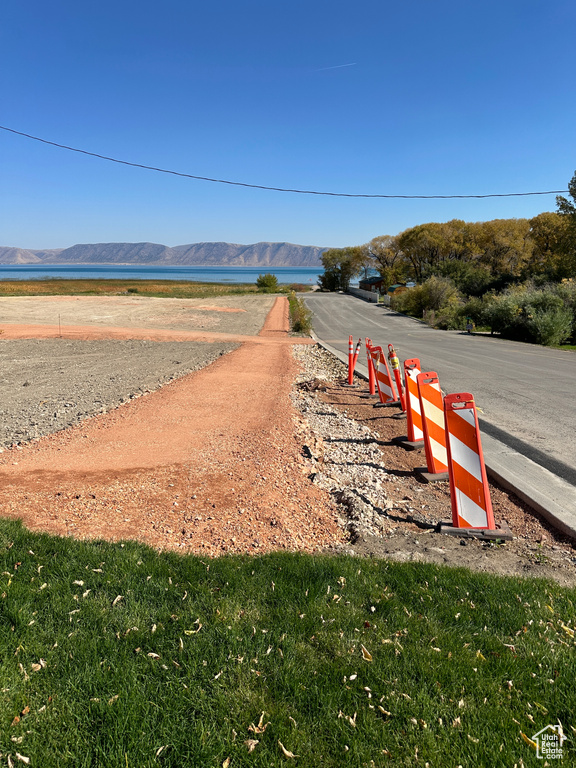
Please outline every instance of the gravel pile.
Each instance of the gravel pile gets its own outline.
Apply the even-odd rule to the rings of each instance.
[[[204,367],[222,355],[236,348],[237,344],[225,343],[126,341],[75,341],[63,339],[0,340],[0,451],[67,428],[91,416],[108,411],[131,399],[155,390],[167,382]]]
[[[303,369],[297,380],[297,386],[292,395],[292,402],[304,419],[299,428],[300,436],[304,443],[304,452],[312,464],[311,478],[317,485],[331,493],[339,504],[345,518],[345,525],[353,540],[359,535],[379,535],[390,530],[399,513],[403,522],[414,511],[410,508],[399,508],[397,502],[390,499],[386,485],[395,479],[388,473],[378,446],[381,439],[374,431],[350,418],[340,411],[317,399],[313,392],[324,388],[323,382],[342,380],[348,372],[342,363],[318,346],[294,346],[294,355]]]

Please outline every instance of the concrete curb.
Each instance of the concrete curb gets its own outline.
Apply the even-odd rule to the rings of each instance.
[[[482,445],[487,473],[504,488],[514,493],[537,512],[558,530],[571,538],[576,539],[576,492],[573,486],[551,472],[490,435],[482,433]],[[312,332],[312,339],[347,366],[349,360],[345,354],[323,342]],[[355,374],[368,381],[368,371],[365,365],[357,364]]]

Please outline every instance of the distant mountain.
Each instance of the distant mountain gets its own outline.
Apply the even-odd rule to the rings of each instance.
[[[200,243],[171,247],[148,242],[144,243],[120,243],[78,244],[66,249],[34,250],[5,247],[0,247],[0,264],[121,264],[173,266],[190,265],[272,267],[321,267],[320,257],[325,248],[284,243],[262,242],[250,245],[244,245],[221,242]]]
[[[52,257],[56,257],[63,249],[39,250],[32,250],[13,247],[0,247],[0,264],[33,264],[47,262],[55,263]]]

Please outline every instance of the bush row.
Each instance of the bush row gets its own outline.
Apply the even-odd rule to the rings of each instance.
[[[465,329],[468,321],[474,322],[477,327],[487,329],[505,338],[550,346],[576,342],[576,284],[572,279],[537,287],[531,282],[511,287],[501,293],[492,292],[466,300],[450,279],[433,276],[420,285],[392,298],[392,309],[423,319],[435,327],[443,329]]]

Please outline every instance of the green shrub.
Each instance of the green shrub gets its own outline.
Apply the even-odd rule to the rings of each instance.
[[[432,276],[423,283],[400,294],[391,297],[391,307],[395,310],[415,317],[422,318],[426,312],[432,311],[436,312],[452,305],[460,302],[459,292],[452,281],[446,278]]]
[[[278,280],[276,276],[267,272],[266,274],[258,276],[256,283],[257,288],[261,291],[265,293],[276,293],[279,289]]]
[[[536,310],[530,317],[527,322],[527,328],[534,342],[547,346],[552,346],[559,345],[570,339],[572,331],[573,317],[569,310],[565,307],[557,307],[546,310]]]
[[[423,318],[425,322],[434,327],[445,329],[454,329],[463,327],[460,312],[462,304],[459,291],[451,280],[443,277],[432,276],[423,283],[400,294],[391,297],[391,307],[395,310],[419,318]]]
[[[530,284],[510,289],[502,294],[485,297],[487,301],[480,303],[468,302],[465,307],[469,313],[479,324],[485,322],[491,329],[506,338],[545,345],[558,345],[574,337],[576,304],[576,292],[569,287],[549,285],[536,289]]]
[[[289,295],[289,302],[291,327],[294,332],[309,334],[312,328],[312,312],[307,308],[302,300],[297,297],[293,291]]]

